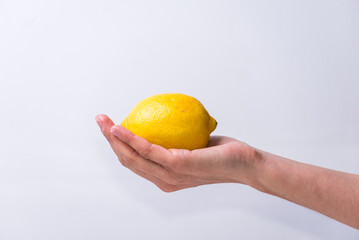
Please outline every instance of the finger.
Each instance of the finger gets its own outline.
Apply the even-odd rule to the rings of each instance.
[[[100,128],[103,134],[109,142],[110,141],[112,140],[111,137],[110,130],[111,128],[114,124],[112,120],[107,116],[103,114],[100,114],[95,117],[96,121]]]
[[[130,169],[131,171],[140,176],[151,182],[161,189],[162,191],[167,192],[172,192],[188,188],[195,187],[202,185],[212,184],[214,183],[218,183],[218,181],[199,181],[195,184],[191,184],[183,185],[185,184],[177,185],[170,184],[159,179],[151,175],[140,171],[135,169]]]
[[[103,134],[109,142],[113,150],[119,159],[123,159],[123,165],[124,165],[132,170],[136,170],[140,171],[157,176],[164,179],[169,179],[169,174],[167,170],[158,164],[150,160],[144,159],[133,149],[125,143],[118,139],[118,138],[109,132],[111,128],[114,124],[112,120],[107,116],[102,114],[96,116],[96,120],[101,129]]]
[[[110,142],[111,147],[118,157],[123,165],[131,170],[135,169],[145,173],[150,174],[165,181],[169,179],[170,175],[167,169],[157,163],[147,159],[145,159],[140,155],[132,148],[128,145],[117,138],[118,137],[113,136],[114,139]]]
[[[132,171],[136,174],[140,176],[153,183],[163,191],[166,192],[172,192],[188,188],[200,186],[200,185],[211,184],[212,182],[209,183],[208,181],[204,183],[195,184],[183,185],[185,184],[178,185],[170,184],[149,174],[146,174],[146,173],[133,169],[135,170],[129,169]],[[212,183],[216,183],[218,182],[214,182]]]
[[[164,148],[156,144],[152,144],[143,138],[134,134],[130,131],[121,126],[115,125],[111,129],[111,133],[130,146],[135,150],[143,157],[151,160],[160,164],[164,166],[168,166],[173,157],[171,152]]]
[[[178,190],[183,189],[183,186],[182,188],[174,185],[171,185],[150,174],[134,169],[130,169],[131,171],[140,176],[153,183],[154,184],[163,191],[166,192],[172,192]]]

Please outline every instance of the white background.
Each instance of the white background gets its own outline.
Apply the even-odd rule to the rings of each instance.
[[[94,115],[105,112],[119,124],[134,105],[143,98],[159,93],[178,92],[196,96],[220,124],[214,134],[235,137],[256,147],[300,161],[348,172],[359,173],[359,2],[355,0],[255,1],[174,1],[64,0],[50,1],[0,0],[0,230],[0,240],[96,239],[359,239],[358,231],[305,208],[239,184],[221,184],[204,186],[168,194],[124,168],[117,160],[95,123]]]

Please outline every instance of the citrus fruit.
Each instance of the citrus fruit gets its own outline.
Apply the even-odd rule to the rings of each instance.
[[[121,124],[124,127],[154,144],[160,145],[168,149],[172,148],[193,150],[206,147],[208,143],[211,133],[215,130],[217,123],[215,119],[211,117],[203,105],[195,98],[184,94],[174,93],[169,93],[165,94],[160,94],[149,97],[141,101],[133,108],[129,114]]]

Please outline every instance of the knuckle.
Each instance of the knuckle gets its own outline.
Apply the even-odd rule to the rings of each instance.
[[[177,189],[173,186],[167,185],[162,186],[158,187],[164,192],[169,193],[176,191]]]
[[[128,142],[131,146],[134,142],[135,140],[135,135],[130,135],[132,136],[128,137]]]
[[[125,162],[124,164],[124,159],[122,157],[118,157],[119,162],[124,166]]]
[[[171,177],[169,177],[166,182],[172,185],[178,185],[179,184],[179,180],[175,178]]]
[[[173,157],[168,160],[167,165],[170,169],[174,170],[178,170],[180,168],[181,160],[177,154],[173,154],[172,156]]]
[[[130,169],[133,168],[134,164],[134,163],[133,159],[129,158],[125,158],[127,159],[123,159],[121,163],[124,164],[122,165]]]
[[[141,156],[145,157],[143,158],[149,159],[149,158],[151,151],[150,147],[147,147],[143,149],[140,154],[141,154]]]

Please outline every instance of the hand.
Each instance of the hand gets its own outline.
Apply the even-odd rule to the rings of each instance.
[[[122,126],[115,125],[110,118],[105,115],[97,115],[96,120],[105,136],[122,165],[128,168],[135,173],[157,185],[160,189],[166,192],[170,192],[206,184],[232,182],[248,184],[255,184],[256,175],[255,164],[259,158],[258,152],[252,147],[235,139],[221,136],[215,136],[211,137],[207,148],[199,149],[191,151],[182,149],[166,149],[158,145],[152,144],[144,139],[134,134]]]
[[[211,137],[208,147],[191,151],[182,149],[166,149],[158,145],[153,144],[138,136],[123,127],[114,124],[108,116],[98,115],[96,119],[103,133],[122,164],[137,174],[152,182],[165,192],[170,192],[206,184],[231,182],[247,184],[260,191],[280,197],[319,212],[353,227],[359,229],[359,204],[359,175],[351,174],[332,170],[298,162],[256,149],[246,144],[232,138],[217,136]]]

